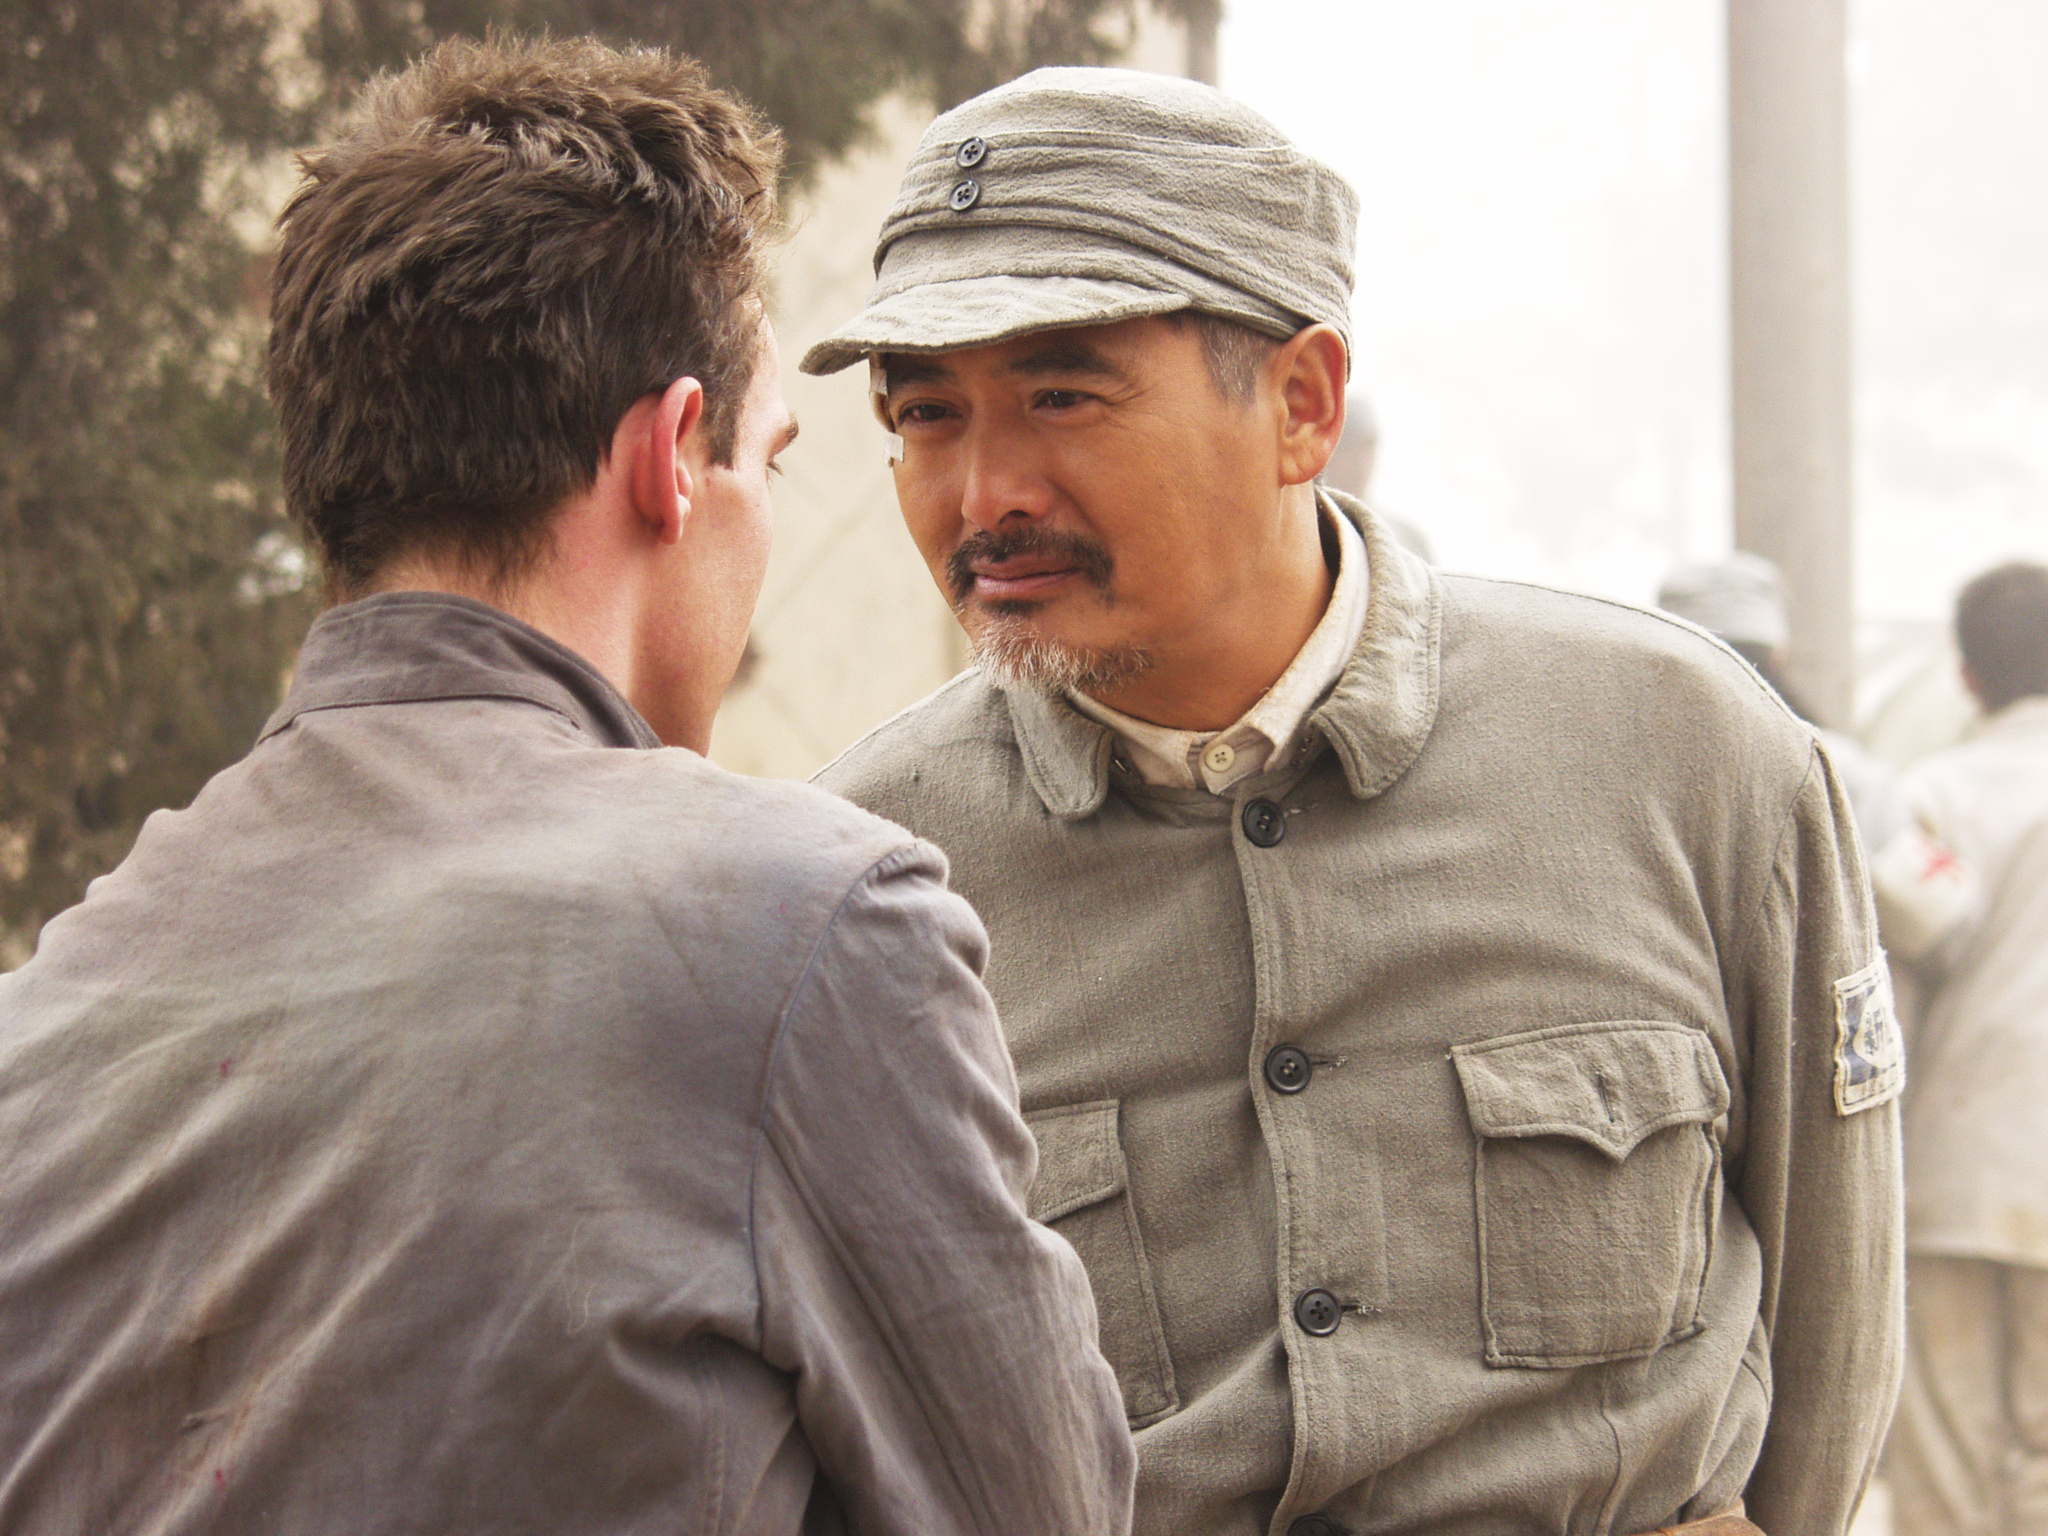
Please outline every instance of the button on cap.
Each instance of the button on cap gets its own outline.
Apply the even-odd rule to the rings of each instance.
[[[1293,1520],[1287,1529],[1287,1536],[1344,1536],[1344,1529],[1322,1514],[1308,1514]]]
[[[1296,1298],[1293,1311],[1298,1325],[1308,1334],[1319,1337],[1328,1336],[1336,1331],[1341,1320],[1341,1307],[1336,1297],[1326,1289],[1318,1287],[1305,1290]]]
[[[954,186],[949,198],[949,206],[955,211],[964,211],[973,207],[978,200],[981,192],[980,183],[970,178],[961,181]]]
[[[1236,754],[1234,749],[1229,743],[1220,740],[1210,744],[1202,753],[1202,762],[1211,772],[1220,773],[1227,772],[1235,761]]]
[[[1311,1060],[1304,1051],[1292,1045],[1282,1045],[1273,1049],[1265,1059],[1264,1074],[1270,1086],[1282,1095],[1300,1093],[1308,1084],[1313,1072]]]
[[[987,147],[984,139],[978,136],[973,136],[963,141],[958,147],[956,154],[956,163],[963,168],[974,168],[985,158]]]
[[[1241,823],[1246,837],[1256,846],[1270,848],[1280,843],[1285,835],[1285,814],[1279,805],[1267,799],[1255,799],[1246,804],[1241,815]]]

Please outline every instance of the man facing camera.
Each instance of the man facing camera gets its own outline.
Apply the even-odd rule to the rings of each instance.
[[[1084,1257],[1140,1456],[1136,1527],[1162,1535],[1633,1533],[1693,1520],[1800,1536],[1841,1531],[1868,1475],[1895,1392],[1899,1353],[1897,1038],[1849,813],[1821,748],[1743,663],[1688,625],[1539,588],[1433,573],[1357,503],[1314,488],[1343,426],[1355,200],[1340,180],[1227,96],[1188,82],[1112,70],[1029,74],[941,117],[923,138],[881,231],[870,305],[804,358],[814,373],[869,360],[907,526],[974,643],[980,665],[856,745],[820,781],[937,842],[993,935],[990,974],[1042,1155],[1030,1202]]]
[[[447,46],[372,91],[356,128],[315,157],[281,224],[270,362],[292,503],[342,600],[309,633],[289,694],[252,751],[181,812],[152,816],[129,859],[45,930],[35,960],[0,982],[0,1527],[11,1533],[166,1532],[1121,1532],[1128,1518],[1131,1448],[1075,1255],[1024,1213],[1034,1151],[980,972],[985,936],[930,846],[814,790],[736,779],[698,756],[740,654],[768,548],[770,471],[793,436],[759,289],[780,150],[773,135],[685,60],[573,42]]]

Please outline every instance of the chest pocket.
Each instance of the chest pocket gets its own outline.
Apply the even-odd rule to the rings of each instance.
[[[1730,1103],[1727,1081],[1705,1036],[1674,1023],[1618,1021],[1558,1026],[1452,1048],[1452,1055],[1477,1143],[1475,1179],[1485,1361],[1492,1366],[1557,1368],[1644,1355],[1696,1332],[1721,1195],[1721,1121]]]
[[[1180,1407],[1173,1371],[1166,1349],[1151,1275],[1130,1197],[1128,1171],[1118,1132],[1119,1101],[1106,1100],[1042,1111],[1025,1116],[1039,1144],[1039,1166],[1028,1196],[1029,1215],[1053,1228],[1075,1248],[1089,1276],[1097,1310],[1102,1352],[1116,1374],[1131,1427],[1138,1428],[1164,1417]]]

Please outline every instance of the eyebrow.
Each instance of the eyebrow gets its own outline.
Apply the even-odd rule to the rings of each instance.
[[[1004,365],[1005,374],[1028,376],[1084,376],[1127,382],[1128,374],[1099,350],[1076,338],[1052,339]],[[891,392],[915,384],[942,384],[954,381],[954,374],[941,357],[911,354],[884,354],[882,361],[886,388]]]
[[[1027,376],[1056,375],[1080,375],[1122,381],[1128,377],[1123,370],[1097,349],[1078,339],[1064,338],[1050,341],[1005,365],[1005,373]]]
[[[795,442],[799,435],[800,425],[796,417],[792,415],[780,438],[774,453],[779,454],[785,451]]]
[[[927,356],[896,354],[884,354],[882,362],[886,387],[892,391],[901,386],[950,382],[953,376],[951,370],[939,359]]]

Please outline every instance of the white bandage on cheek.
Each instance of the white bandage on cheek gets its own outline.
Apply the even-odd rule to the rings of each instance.
[[[887,377],[877,354],[869,353],[868,359],[870,393],[878,399],[887,400]],[[892,466],[903,462],[905,457],[905,441],[900,433],[891,431],[884,434],[888,463]]]

